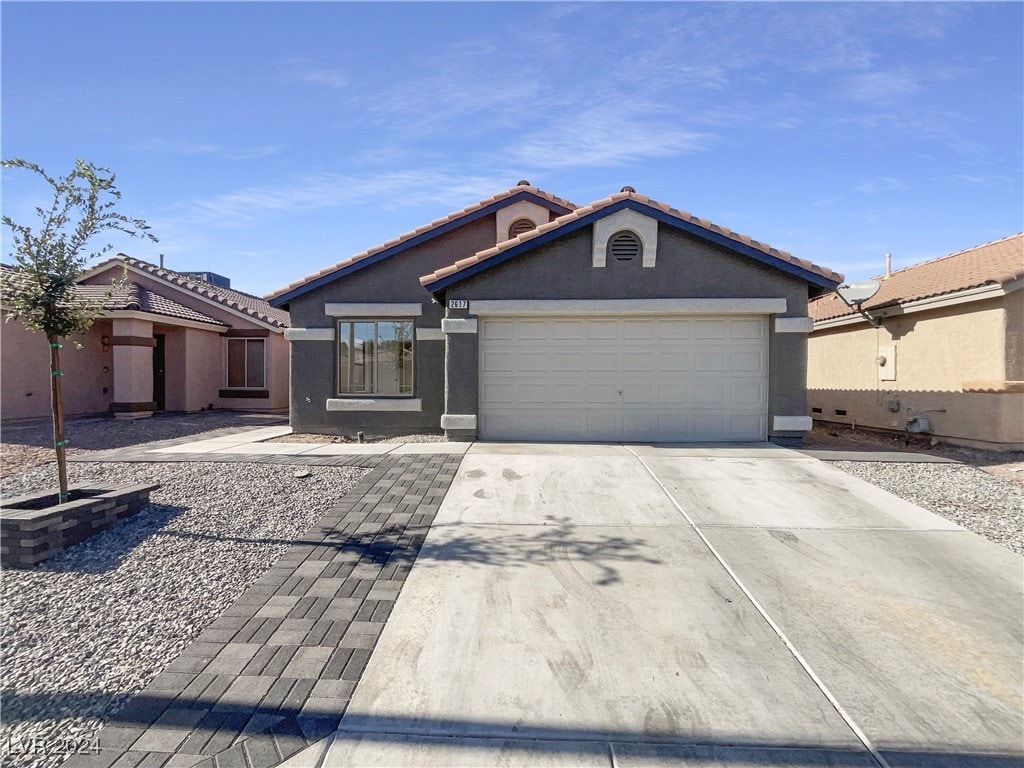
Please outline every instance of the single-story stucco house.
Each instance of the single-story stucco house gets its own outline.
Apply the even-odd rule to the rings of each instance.
[[[1024,235],[1017,234],[874,278],[881,284],[877,294],[862,305],[863,315],[845,304],[835,295],[824,295],[811,302],[809,312],[815,323],[809,342],[808,382],[810,414],[817,420],[887,430],[920,432],[948,442],[1005,450],[1024,449],[1024,290]]]
[[[451,439],[592,441],[796,441],[812,426],[806,407],[806,338],[812,324],[806,313],[808,299],[835,288],[842,278],[833,272],[626,189],[581,208],[522,181],[514,187],[338,263],[267,295],[271,305],[291,312],[291,420],[294,430],[334,433],[443,431]]]
[[[208,407],[251,410],[284,410],[288,403],[288,344],[283,335],[289,323],[287,312],[269,306],[264,299],[231,289],[224,278],[207,273],[182,273],[121,255],[94,266],[80,280],[76,290],[105,308],[86,334],[67,340],[62,349],[64,406],[68,416],[113,413],[120,417],[140,417],[159,411],[195,412]],[[2,362],[0,415],[6,420],[44,417],[50,414],[49,349],[44,335],[30,332],[4,309],[0,343]],[[116,280],[122,285],[107,296]]]

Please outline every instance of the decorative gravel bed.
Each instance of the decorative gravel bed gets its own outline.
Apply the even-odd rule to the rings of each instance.
[[[0,738],[4,766],[58,766],[67,755],[18,752],[19,747],[35,737],[43,748],[67,739],[88,738],[135,693],[142,689],[286,550],[294,538],[305,533],[369,471],[346,467],[301,467],[309,476],[295,477],[296,467],[262,464],[172,463],[151,464],[73,463],[69,468],[72,482],[93,481],[133,483],[158,482],[163,486],[152,494],[152,504],[135,517],[27,571],[2,571],[0,645],[3,649],[3,681]],[[52,467],[36,467],[2,481],[2,493],[9,497],[38,487],[52,477]]]
[[[830,463],[840,469],[920,506],[1024,556],[1024,486],[995,477],[971,466],[952,464],[835,461]]]

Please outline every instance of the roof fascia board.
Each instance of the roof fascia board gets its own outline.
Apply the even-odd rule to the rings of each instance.
[[[278,308],[308,292],[353,273],[408,249],[422,244],[439,236],[484,217],[515,202],[529,200],[553,212],[565,214],[572,211],[531,192],[519,192],[452,220],[441,224],[418,235],[384,250],[312,280],[267,301],[271,306]]]
[[[822,288],[833,289],[839,284],[751,247],[698,226],[684,222],[657,209],[631,199],[624,199],[608,206],[511,248],[491,258],[423,286],[433,294],[485,270],[502,263],[524,252],[587,226],[600,219],[625,209],[629,209],[650,217],[700,238],[717,244],[793,275]]]
[[[279,330],[278,326],[264,321],[254,316],[238,311],[233,308],[178,285],[159,276],[137,268],[128,263],[127,267],[128,271],[143,277],[153,279],[188,296],[196,298],[218,309],[257,325],[272,330]]]
[[[901,304],[897,302],[864,309],[868,313],[878,310],[880,319],[936,309],[1001,297],[1024,285],[1024,279],[1005,285],[987,285],[959,291],[955,293],[923,298]],[[862,315],[846,315],[814,322],[814,331],[869,322]],[[902,310],[899,314],[884,315],[885,310],[898,309]]]
[[[99,316],[106,319],[134,319],[169,325],[219,332],[231,327],[225,324],[217,324],[191,320],[137,310],[115,310],[104,310]]]

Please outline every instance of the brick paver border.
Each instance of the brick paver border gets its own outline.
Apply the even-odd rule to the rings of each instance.
[[[460,463],[462,456],[434,455],[319,457],[309,462],[295,456],[234,457],[233,461],[271,460],[275,463],[372,466],[376,467],[185,650],[99,732],[99,753],[75,755],[63,764],[67,768],[123,768],[177,766],[270,768],[336,729]],[[172,460],[211,460],[209,454],[177,455]]]

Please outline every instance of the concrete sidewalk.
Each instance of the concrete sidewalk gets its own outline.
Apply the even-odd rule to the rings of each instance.
[[[290,426],[273,426],[234,432],[230,434],[200,440],[186,441],[174,445],[149,448],[146,453],[159,454],[190,454],[272,456],[341,456],[364,455],[380,456],[389,455],[463,455],[471,443],[450,443],[444,442],[422,443],[297,443],[264,441],[292,433]]]
[[[477,443],[467,453],[336,734],[295,757],[285,765],[392,766],[576,765],[581,766],[961,766],[1003,768],[1022,765],[1022,597],[1021,558],[951,523],[796,451],[770,446],[537,446]]]

